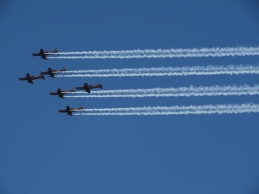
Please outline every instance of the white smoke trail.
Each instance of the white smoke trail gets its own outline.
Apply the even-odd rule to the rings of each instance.
[[[155,49],[136,50],[132,50],[110,51],[93,51],[71,52],[60,52],[56,54],[63,55],[85,55],[83,56],[67,56],[49,57],[47,58],[56,59],[113,59],[140,58],[163,58],[196,57],[210,57],[241,56],[259,56],[259,47],[227,47],[225,48],[206,48],[196,49],[198,48],[190,49],[161,49],[153,50]]]
[[[259,74],[259,65],[230,65],[228,66],[205,66],[183,67],[169,67],[147,68],[136,68],[114,69],[91,70],[83,70],[67,71],[65,75],[56,75],[56,77],[114,77],[137,76],[179,76],[202,75],[228,75],[251,74]],[[68,73],[75,73],[73,74],[66,74]]]
[[[163,88],[141,89],[132,89],[114,90],[110,90],[94,91],[90,94],[86,94],[85,92],[75,92],[75,94],[82,94],[84,95],[64,96],[67,98],[119,98],[124,98],[128,97],[132,98],[151,97],[179,97],[202,96],[224,96],[235,95],[239,96],[244,95],[259,95],[259,85],[251,86],[245,85],[241,86],[237,86],[233,85],[234,86],[215,86],[207,87],[203,86],[197,87],[189,86],[191,87],[168,88]]]
[[[191,106],[182,106],[160,107],[145,107],[117,108],[113,108],[91,109],[84,109],[85,113],[78,114],[74,114],[74,115],[81,116],[91,116],[98,115],[102,116],[115,115],[121,116],[134,115],[182,115],[197,114],[195,115],[204,114],[228,114],[251,113],[258,113],[259,111],[259,104],[255,104],[249,103],[251,104],[239,104],[241,105],[233,104],[213,105]]]

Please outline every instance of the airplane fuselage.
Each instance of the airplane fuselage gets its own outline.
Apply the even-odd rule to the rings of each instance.
[[[56,49],[53,51],[45,51],[42,49],[40,49],[40,52],[36,53],[32,53],[32,56],[40,56],[44,59],[46,60],[47,59],[46,56],[51,55],[57,53],[58,53],[58,49]]]
[[[23,78],[19,78],[19,81],[23,80],[21,81],[27,80],[28,83],[33,84],[33,81],[31,80],[40,79],[44,79],[46,78],[42,75],[38,76],[31,76],[28,74],[29,75],[25,75],[27,76]]]
[[[68,105],[67,108],[63,110],[60,110],[57,112],[62,113],[67,113],[67,115],[73,116],[72,113],[75,112],[82,111],[83,109],[83,107],[82,106],[78,108],[70,108]]]
[[[101,83],[100,83],[96,85],[89,85],[86,83],[85,82],[84,86],[78,87],[75,88],[79,90],[84,90],[89,93],[90,93],[90,90],[96,88],[101,88],[102,89],[103,88]]]
[[[65,93],[66,94],[70,94],[68,93],[74,92],[74,89],[70,90],[58,90],[55,92],[50,92],[50,95],[59,95],[60,98],[64,98]]]

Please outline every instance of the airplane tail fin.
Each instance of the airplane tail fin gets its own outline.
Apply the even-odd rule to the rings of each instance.
[[[102,90],[103,88],[103,86],[101,82],[99,82],[99,84],[97,85],[99,85]]]
[[[80,108],[82,111],[84,109],[83,105],[81,105]]]
[[[58,48],[57,49],[56,47],[55,52],[58,53]]]

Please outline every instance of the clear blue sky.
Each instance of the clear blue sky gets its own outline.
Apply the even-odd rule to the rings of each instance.
[[[259,46],[259,1],[253,0],[200,0],[196,1],[178,0],[155,0],[71,1],[51,0],[39,1],[12,1],[2,0],[0,4],[0,22],[1,84],[0,173],[0,193],[7,194],[83,193],[166,193],[255,194],[259,192],[259,156],[258,151],[259,145],[258,114],[217,115],[161,116],[127,116],[70,117],[63,114],[58,114],[58,110],[66,106],[77,107],[83,104],[85,108],[192,105],[253,102],[259,103],[258,96],[199,97],[179,98],[107,99],[61,99],[54,96],[50,97],[49,92],[58,88],[67,89],[81,85],[85,82],[92,83],[102,82],[105,89],[122,89],[164,87],[204,86],[241,84],[258,85],[258,75],[227,76],[152,77],[138,78],[63,78],[36,80],[33,85],[17,81],[27,73],[36,75],[50,67],[57,69],[67,66],[67,70],[146,67],[196,66],[201,65],[258,64],[259,57],[191,58],[185,59],[165,59],[45,60],[30,55],[41,48],[51,50],[58,47],[60,51],[83,51],[106,50],[190,48],[213,47]]]

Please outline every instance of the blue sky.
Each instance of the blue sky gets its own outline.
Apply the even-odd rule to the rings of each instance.
[[[66,65],[67,70],[90,69],[190,66],[204,65],[258,64],[258,57],[189,58],[167,59],[136,59],[78,60],[44,60],[30,55],[41,48],[51,50],[58,47],[60,51],[76,51],[189,48],[214,47],[258,46],[259,23],[258,0],[243,0],[229,1],[223,0],[175,1],[156,0],[144,1],[140,0],[122,1],[53,1],[43,1],[1,1],[0,6],[1,78],[1,117],[0,144],[0,193],[10,194],[23,193],[154,193],[218,193],[253,194],[258,193],[259,169],[258,165],[259,161],[258,149],[259,145],[258,114],[159,116],[124,116],[69,117],[64,114],[58,114],[58,110],[66,106],[92,108],[151,106],[197,105],[211,104],[258,102],[258,96],[197,97],[124,99],[62,99],[49,95],[49,91],[54,91],[58,88],[67,89],[81,85],[85,82],[94,83],[102,82],[105,89],[123,89],[165,87],[204,86],[242,84],[257,85],[257,75],[221,76],[157,77],[117,78],[63,78],[36,80],[33,85],[18,81],[18,77],[22,77],[27,73],[37,75],[48,68],[59,69]]]

